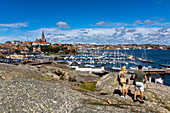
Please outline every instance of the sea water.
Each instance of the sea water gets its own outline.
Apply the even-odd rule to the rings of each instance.
[[[154,49],[148,50],[145,49],[141,50],[119,50],[120,52],[130,55],[137,57],[143,58],[142,57],[148,60],[154,61],[154,63],[150,63],[142,62],[138,60],[134,61],[140,65],[145,66],[151,66],[159,69],[160,68],[166,68],[158,65],[160,64],[164,64],[169,65],[170,63],[170,50],[152,50]],[[170,75],[168,74],[166,75],[162,75],[162,77],[164,81],[164,85],[166,85],[170,86]],[[113,50],[108,50],[111,51],[115,51]]]
[[[150,50],[143,49],[141,50],[118,50],[120,51],[116,50],[108,50],[100,51],[98,55],[99,56],[103,54],[101,53],[107,52],[111,53],[113,55],[115,51],[116,52],[120,52],[123,53],[127,55],[131,55],[135,57],[145,58],[145,59],[153,61],[155,63],[150,63],[142,62],[138,60],[136,60],[132,61],[138,63],[138,65],[147,66],[152,66],[152,67],[160,69],[161,68],[165,68],[161,66],[158,65],[160,64],[164,64],[169,65],[170,63],[170,50],[152,50],[154,49]],[[166,75],[162,75],[162,77],[164,81],[164,85],[166,85],[170,86],[170,75],[168,74]],[[113,66],[120,67],[124,65],[120,64],[113,64],[107,63],[105,66],[108,68],[112,68]],[[83,59],[82,62],[83,66],[84,65],[88,63],[85,63],[90,61],[86,59]],[[136,66],[132,64],[128,64],[127,66],[126,64],[127,69],[128,69],[132,66]],[[100,67],[103,65],[95,63],[92,65],[98,65]],[[80,58],[81,54],[80,53],[77,57],[79,56]],[[128,62],[130,62],[130,60],[125,60]],[[79,60],[81,59],[77,60],[77,61],[81,61]],[[88,53],[84,53],[87,54],[88,56]],[[113,57],[114,57],[114,56],[110,56]],[[122,57],[121,55],[120,57]],[[71,59],[70,61],[72,61]]]

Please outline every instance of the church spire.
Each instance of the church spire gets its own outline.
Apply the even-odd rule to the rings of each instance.
[[[46,42],[45,36],[44,33],[44,29],[42,32],[42,42]]]
[[[44,29],[42,32],[42,40],[46,39],[45,38],[44,33]]]

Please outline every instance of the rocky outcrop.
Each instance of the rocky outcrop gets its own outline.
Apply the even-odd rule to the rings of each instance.
[[[0,76],[2,79],[6,79],[7,80],[13,78],[39,78],[45,75],[42,74],[44,73],[39,72],[37,68],[33,66],[23,65],[16,65],[18,66],[14,65],[4,64],[0,64]]]
[[[58,65],[60,66],[59,67],[55,65],[56,66],[50,65],[52,66],[45,66],[39,65],[35,66],[25,65],[18,65],[18,66],[6,64],[1,64],[0,67],[0,75],[2,79],[6,79],[17,78],[38,78],[45,77],[45,76],[55,80],[65,80],[69,81],[84,82],[98,81],[99,80],[99,76],[92,74],[81,72],[77,72],[68,68],[60,68],[65,66]]]
[[[54,79],[54,75],[60,76],[59,77],[59,79],[63,79],[69,81],[84,82],[88,82],[97,81],[99,80],[99,76],[96,75],[83,72],[76,71],[69,69],[61,68],[57,67],[53,67],[45,66],[47,67],[42,67],[41,70],[45,71],[43,70],[47,70],[44,72],[48,72],[47,75],[48,76],[53,77]]]
[[[135,103],[133,101],[134,89],[133,80],[131,80],[129,79],[128,86],[128,97],[126,98],[121,98],[120,95],[122,95],[121,90],[121,86],[120,86],[118,81],[117,80],[118,73],[111,73],[109,74],[104,76],[100,78],[101,79],[97,82],[96,87],[99,92],[98,94],[100,95],[104,95],[105,99],[108,95],[108,100],[109,104],[114,105],[121,106],[125,108],[129,108],[133,111],[138,112],[162,112],[166,113],[170,111],[170,95],[169,97],[170,91],[170,87],[159,84],[148,82],[145,85],[144,98],[145,103],[141,105],[139,102],[139,101]],[[138,100],[140,100],[140,93],[138,93]],[[127,75],[127,78],[131,78],[130,77],[131,75]]]
[[[75,113],[82,112],[88,112],[86,113],[95,112],[97,113],[102,112],[124,112],[131,111],[112,106],[106,106],[96,105],[86,104],[91,102],[106,103],[106,102],[102,100],[97,98],[94,96],[86,95],[82,92],[76,91],[69,87],[58,83],[56,84],[48,82],[36,80],[37,79],[26,79],[16,78],[8,81],[4,81],[0,80],[0,111],[3,112],[11,112],[15,113],[19,112],[23,113],[24,112],[42,112],[49,113],[54,112],[52,113],[63,112],[67,112],[71,113],[71,112]]]
[[[3,64],[0,64],[0,76],[5,79],[0,79],[0,111],[3,112],[54,112],[90,112],[129,112],[127,113],[136,112],[155,112],[168,113],[170,110],[170,87],[158,84],[147,82],[145,85],[144,100],[145,104],[140,104],[139,101],[135,103],[133,101],[133,95],[134,89],[133,80],[129,80],[128,85],[128,98],[121,98],[121,88],[117,79],[118,73],[110,73],[106,75],[99,78],[99,77],[93,74],[79,72],[69,69],[65,69],[60,67],[50,66],[38,66],[20,65],[16,66]],[[93,81],[97,81],[96,87],[96,91],[86,91],[81,89],[81,87],[71,84],[80,82],[82,81],[86,82]],[[138,95],[138,100],[140,100],[139,93]],[[131,74],[126,77],[130,78]],[[52,80],[49,82],[47,81]]]
[[[116,86],[117,88],[119,85],[118,81],[117,80],[117,74],[119,73],[116,73],[112,74],[114,73],[110,73],[106,75],[100,78],[101,79],[97,82],[96,87],[97,90],[104,90],[108,92],[113,92]]]
[[[105,90],[103,91],[110,93],[115,91],[113,90],[120,89],[121,89],[121,87],[117,77],[118,77],[118,73],[116,72],[114,73],[110,73],[106,75],[101,77],[99,80],[96,85],[96,89],[100,91],[103,90]],[[130,80],[131,75],[129,74],[127,74],[128,83],[128,87],[133,87],[133,82],[134,81]]]

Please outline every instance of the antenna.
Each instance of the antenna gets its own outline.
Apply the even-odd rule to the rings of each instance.
[[[28,35],[27,37],[27,43],[28,41]]]

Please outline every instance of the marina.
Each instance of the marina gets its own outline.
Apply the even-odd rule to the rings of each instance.
[[[163,67],[160,67],[157,61],[153,61],[152,59],[143,59],[135,55],[131,55],[124,53],[130,51],[120,51],[119,53],[119,50],[110,50],[106,51],[99,51],[98,53],[94,52],[88,53],[80,53],[77,55],[73,55],[67,56],[62,59],[56,60],[59,62],[65,61],[67,63],[75,61],[83,65],[88,64],[101,67],[103,65],[105,65],[105,67],[110,68],[115,67],[119,67],[119,68],[123,66],[124,65],[126,65],[127,69],[130,69],[130,67],[137,67],[137,65],[141,65],[145,68],[143,69],[156,68],[158,69]],[[148,55],[149,57],[151,56],[149,55]],[[165,61],[168,62],[168,60]],[[158,60],[160,59],[155,59]]]
[[[19,62],[24,64],[28,64],[33,66],[40,65],[46,65],[60,63],[58,64],[63,64],[77,71],[82,71],[92,73],[94,73],[102,76],[103,75],[110,72],[118,72],[120,71],[122,66],[126,66],[127,70],[129,74],[133,74],[135,70],[139,69],[137,68],[138,64],[143,66],[143,71],[149,76],[153,74],[158,74],[164,77],[164,79],[167,79],[167,82],[163,82],[167,85],[170,85],[168,81],[170,80],[170,70],[168,66],[169,58],[168,59],[169,54],[169,50],[146,50],[147,55],[144,55],[147,57],[143,58],[139,56],[142,56],[144,50],[124,50],[116,49],[114,50],[91,50],[88,52],[81,52],[75,55],[57,55],[47,56],[41,55],[37,56],[26,59],[27,58],[21,59],[1,59],[0,62],[5,63],[7,63],[17,65]],[[168,56],[166,57],[162,57],[162,53],[164,56]]]
[[[67,56],[62,59],[57,60],[57,62],[61,62],[64,64],[68,65],[72,62],[77,62],[77,64],[85,66],[90,65],[88,66],[92,66],[88,68],[97,67],[99,68],[104,67],[105,72],[118,72],[120,71],[122,66],[126,66],[128,73],[133,74],[136,69],[137,71],[137,66],[140,65],[144,66],[143,67],[143,71],[149,76],[153,74],[158,74],[162,76],[162,77],[167,79],[166,80],[164,83],[167,85],[170,85],[169,82],[165,82],[170,80],[170,72],[167,66],[161,65],[159,64],[162,63],[169,62],[169,51],[161,50],[108,50],[98,51],[100,50],[96,51],[87,52],[76,54],[78,55],[73,55]],[[142,57],[142,55],[145,51],[145,57]],[[163,53],[165,57],[161,58]]]

